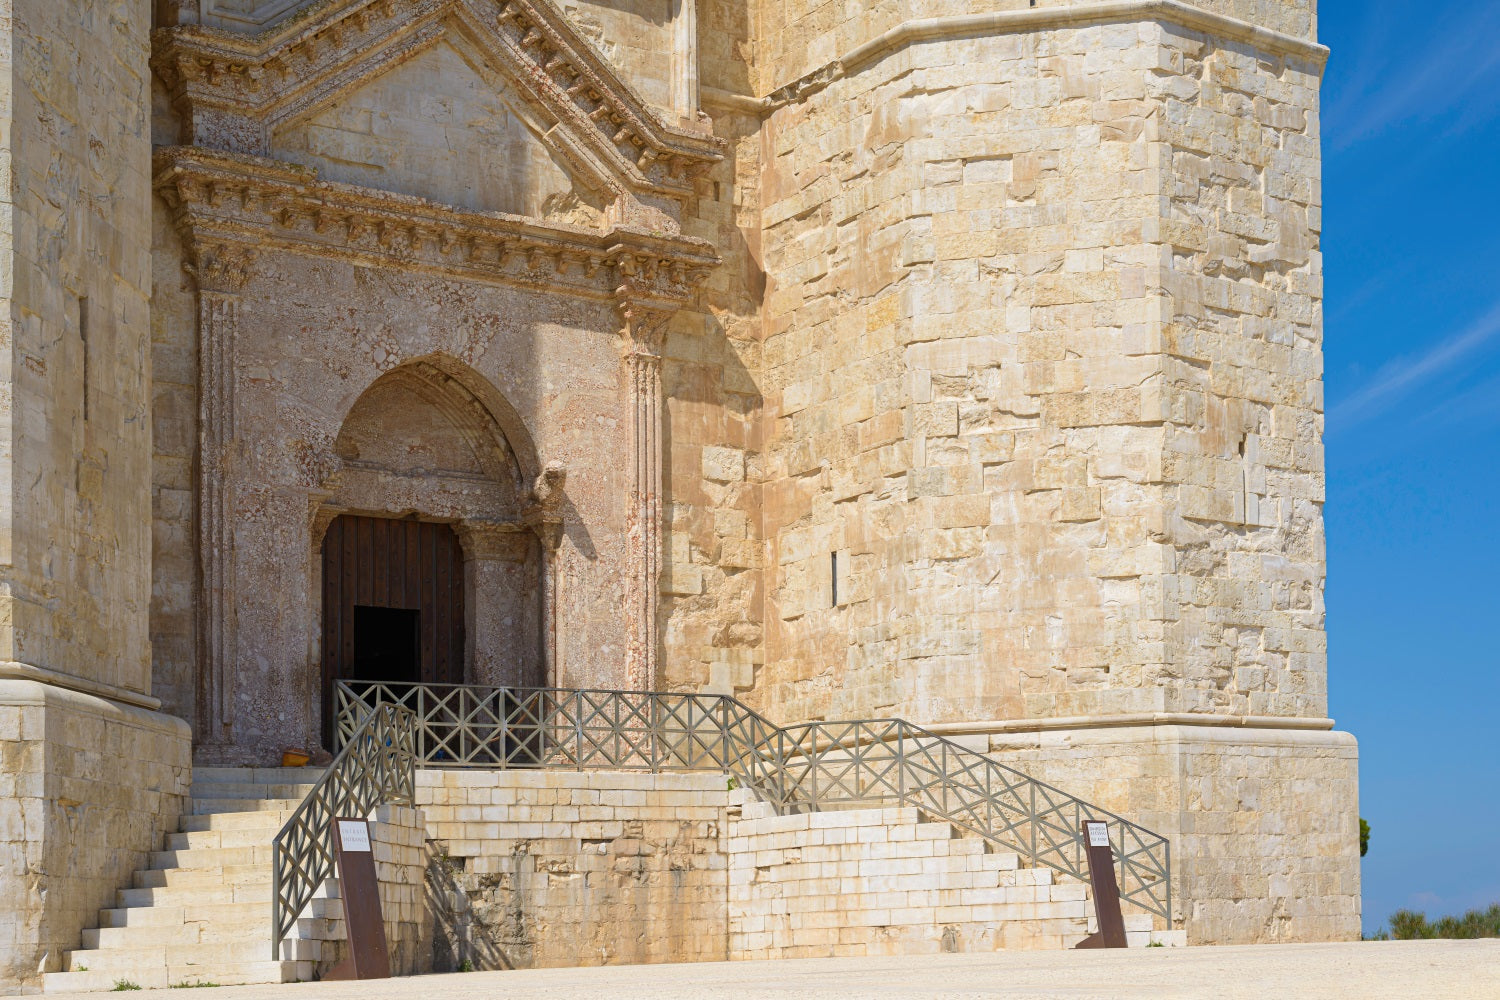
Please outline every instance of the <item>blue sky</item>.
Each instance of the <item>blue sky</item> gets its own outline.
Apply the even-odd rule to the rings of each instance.
[[[1373,932],[1400,906],[1444,914],[1500,901],[1500,591],[1500,203],[1500,0],[1435,0],[1419,5],[1365,0],[1322,0],[1320,39],[1333,50],[1323,84],[1324,218],[1329,577],[1330,714],[1361,741],[1361,811],[1374,830],[1363,868],[1365,928]]]

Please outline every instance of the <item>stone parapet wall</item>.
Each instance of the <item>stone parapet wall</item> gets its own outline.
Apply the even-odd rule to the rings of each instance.
[[[42,973],[61,971],[64,951],[80,948],[82,930],[97,925],[99,909],[115,905],[116,890],[129,885],[133,871],[145,867],[150,851],[161,850],[163,834],[175,828],[190,786],[191,756],[188,726],[178,719],[33,682],[0,680],[0,994],[40,991]]]
[[[1087,887],[1043,869],[1022,868],[1018,859],[907,808],[872,808],[783,817],[720,775],[543,771],[419,771],[419,800],[429,836],[428,900],[434,970],[733,960],[1071,947],[1093,929]],[[1180,934],[1155,931],[1149,914],[1131,914],[1132,945],[1178,940]]]
[[[733,959],[840,957],[1073,947],[1087,935],[1092,911],[1087,885],[1072,879],[1055,879],[1051,869],[1021,869],[1015,854],[991,853],[979,838],[963,837],[947,822],[926,822],[915,808],[880,808],[778,816],[766,805],[737,792],[743,818],[729,821],[729,952]]]
[[[729,796],[724,776],[547,771],[421,771],[418,780],[418,803],[425,817],[431,857],[428,882],[434,923],[433,969],[534,967],[725,960],[726,937],[724,824]]]

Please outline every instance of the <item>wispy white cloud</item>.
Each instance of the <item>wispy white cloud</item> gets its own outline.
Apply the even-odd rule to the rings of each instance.
[[[1387,37],[1393,26],[1381,4],[1370,5],[1371,27],[1363,41],[1357,69],[1325,112],[1325,121],[1335,149],[1345,150],[1402,122],[1454,116],[1454,123],[1444,134],[1456,134],[1493,117],[1499,109],[1491,94],[1500,74],[1500,48],[1493,41],[1500,28],[1500,5],[1484,3],[1459,5],[1455,16],[1432,17],[1429,22],[1437,32],[1426,41],[1408,34],[1393,42]],[[1409,29],[1413,22],[1403,14],[1401,23]],[[1376,53],[1388,54],[1383,60]]]
[[[1420,384],[1446,371],[1500,334],[1500,300],[1491,309],[1467,327],[1437,344],[1420,356],[1395,360],[1382,368],[1370,382],[1331,408],[1329,415],[1330,429],[1348,429],[1379,413],[1393,401]]]

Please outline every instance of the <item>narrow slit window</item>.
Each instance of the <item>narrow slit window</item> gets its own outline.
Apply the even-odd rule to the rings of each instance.
[[[89,332],[89,299],[85,296],[78,299],[78,327],[81,346],[81,378],[82,414],[85,421],[89,420],[90,412],[90,355]]]

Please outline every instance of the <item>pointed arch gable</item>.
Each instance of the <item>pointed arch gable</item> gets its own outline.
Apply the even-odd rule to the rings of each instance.
[[[513,481],[518,495],[524,497],[541,473],[541,464],[533,439],[520,415],[501,391],[486,377],[459,359],[446,354],[436,353],[408,361],[385,373],[349,399],[339,412],[340,440],[351,414],[377,385],[404,384],[428,400],[463,433],[491,478],[505,476]],[[497,439],[515,465],[513,469],[505,469],[491,446]]]
[[[707,132],[672,125],[660,119],[548,0],[419,0],[398,6],[386,0],[332,0],[270,31],[250,37],[190,24],[158,31],[153,66],[167,84],[188,125],[191,143],[265,154],[270,123],[285,120],[289,108],[314,106],[336,92],[379,74],[437,35],[461,27],[491,64],[537,110],[539,120],[554,121],[558,153],[587,159],[622,188],[644,193],[684,193],[691,189],[691,174],[722,159],[725,143]]]

